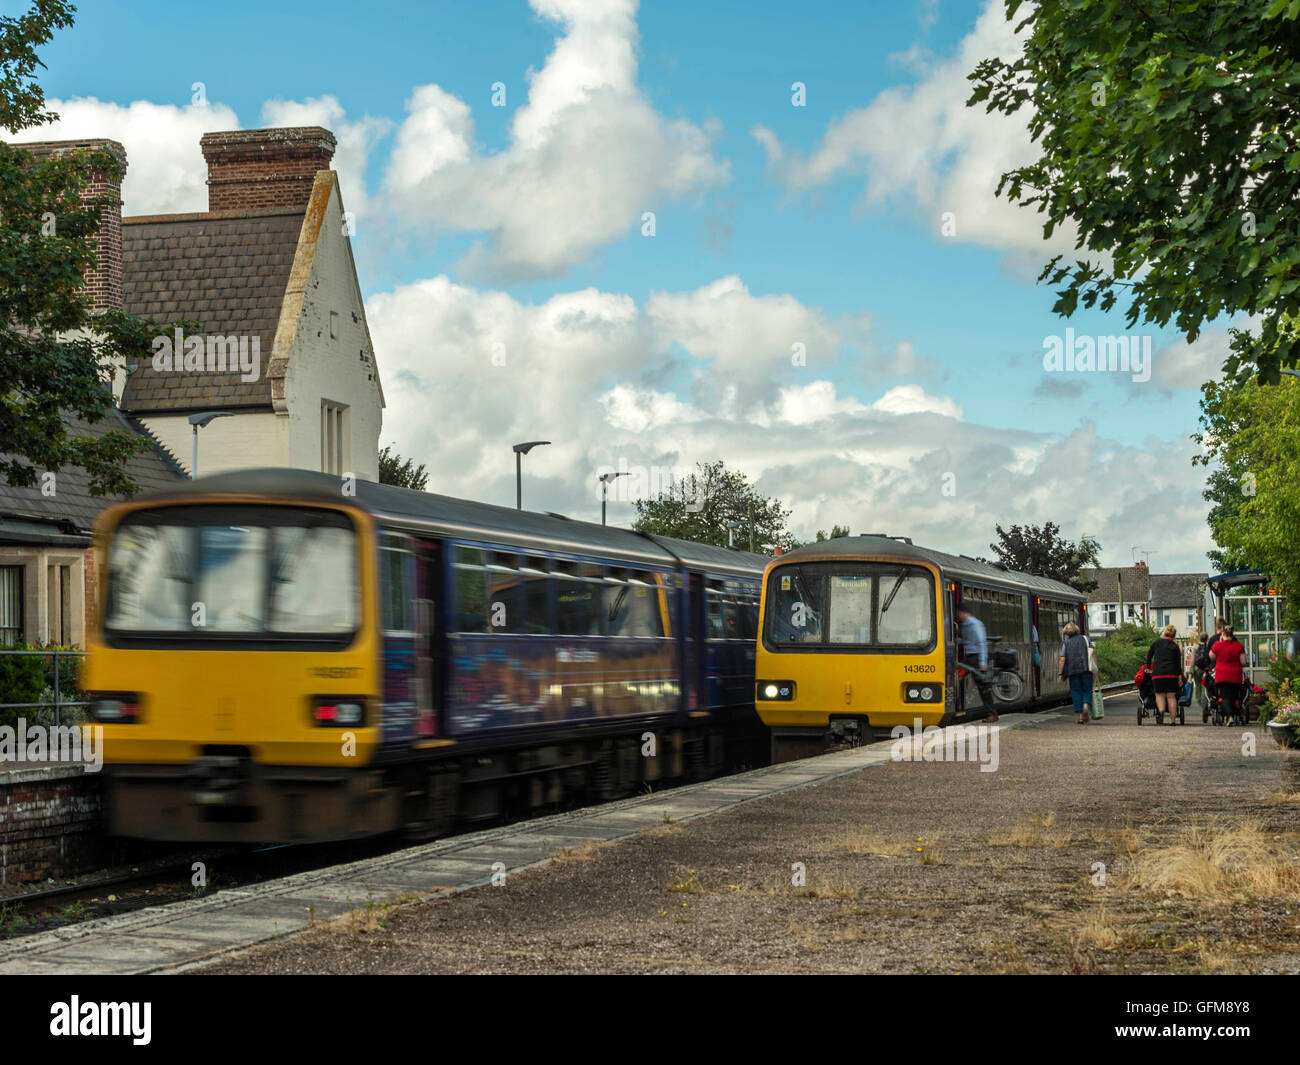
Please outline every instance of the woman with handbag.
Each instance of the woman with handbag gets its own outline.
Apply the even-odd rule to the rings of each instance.
[[[1073,706],[1078,715],[1077,724],[1088,724],[1091,708],[1094,677],[1090,662],[1093,652],[1087,638],[1081,635],[1078,625],[1069,622],[1063,629],[1064,641],[1058,663],[1058,675],[1061,680],[1068,682]]]

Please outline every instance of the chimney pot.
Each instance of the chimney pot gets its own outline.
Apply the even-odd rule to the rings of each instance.
[[[292,127],[206,133],[201,139],[200,146],[208,168],[209,211],[242,210],[277,207],[305,208],[309,200],[316,172],[329,169],[336,146],[334,134],[321,127]]]

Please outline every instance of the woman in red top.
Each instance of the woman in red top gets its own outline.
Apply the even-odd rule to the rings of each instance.
[[[1243,670],[1246,660],[1246,650],[1235,638],[1233,627],[1228,625],[1223,628],[1221,638],[1213,644],[1209,652],[1214,664],[1215,693],[1221,704],[1225,716],[1238,717],[1241,713],[1241,702],[1243,694]]]

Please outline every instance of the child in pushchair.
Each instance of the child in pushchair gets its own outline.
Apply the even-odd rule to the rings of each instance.
[[[1163,724],[1164,713],[1158,709],[1152,678],[1152,669],[1144,664],[1133,678],[1139,694],[1138,725],[1140,726],[1145,718],[1153,716],[1157,725]],[[1193,686],[1190,680],[1183,676],[1177,699],[1177,724],[1185,724],[1185,713],[1193,698]],[[1171,718],[1170,724],[1174,723]]]

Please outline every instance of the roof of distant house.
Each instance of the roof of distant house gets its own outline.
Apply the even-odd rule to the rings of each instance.
[[[43,495],[40,483],[32,487],[15,487],[0,479],[0,542],[5,539],[6,527],[22,528],[30,532],[32,523],[57,527],[65,534],[85,537],[102,508],[126,498],[119,495],[91,496],[89,475],[81,468],[67,467],[56,474],[54,495]],[[126,472],[136,483],[140,492],[158,491],[174,486],[187,476],[176,460],[156,440],[120,411],[112,408],[98,422],[91,424],[73,415],[63,416],[69,437],[102,436],[110,430],[123,429],[148,437],[152,445],[149,449],[130,458],[126,464]],[[31,537],[25,533],[21,538],[28,541]]]
[[[1151,574],[1151,604],[1153,608],[1199,607],[1204,599],[1206,573],[1184,573],[1182,574]]]
[[[1081,570],[1080,577],[1085,580],[1097,582],[1097,588],[1087,593],[1089,602],[1096,603],[1126,602],[1146,602],[1149,596],[1150,584],[1150,574],[1145,566],[1105,567]]]
[[[259,372],[255,380],[243,381],[240,373],[156,371],[148,358],[128,376],[122,399],[123,409],[135,413],[195,411],[214,408],[271,408],[272,398],[269,369],[274,341],[305,214],[305,208],[274,207],[233,211],[123,218],[123,298],[125,311],[167,325],[180,319],[197,322],[206,336],[259,338]]]

